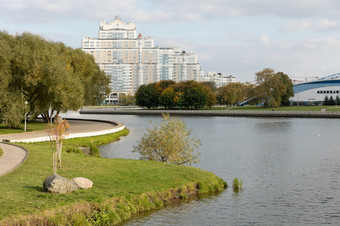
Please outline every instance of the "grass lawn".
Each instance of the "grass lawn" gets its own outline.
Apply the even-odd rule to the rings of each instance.
[[[272,109],[274,109],[276,111],[321,111],[322,109],[326,109],[326,111],[340,111],[340,107],[336,106],[286,106],[274,108],[264,108],[263,106],[245,106],[241,107],[236,107],[230,108],[230,110],[247,111],[272,111]]]
[[[45,123],[41,122],[33,122],[29,121],[31,122],[27,122],[26,128],[27,132],[35,131],[39,130],[43,130],[47,128],[47,126]],[[0,124],[0,134],[18,133],[23,133],[24,131],[24,123],[21,123],[18,129],[7,129],[9,128],[5,125],[4,124]]]
[[[80,203],[91,203],[90,213],[96,212],[115,220],[105,222],[118,223],[123,219],[127,219],[131,214],[145,209],[145,204],[143,208],[134,206],[142,206],[143,194],[168,191],[172,188],[180,188],[196,182],[196,186],[207,191],[212,189],[208,186],[214,186],[213,190],[217,190],[217,186],[223,185],[223,181],[212,173],[191,167],[172,165],[162,163],[133,160],[99,158],[87,156],[80,154],[62,152],[63,169],[58,170],[58,174],[69,179],[76,177],[86,177],[94,182],[93,188],[88,190],[81,190],[68,194],[52,194],[43,191],[42,185],[45,178],[53,174],[52,167],[52,154],[49,141],[29,144],[19,144],[29,151],[28,158],[18,169],[0,178],[0,226],[4,221],[6,225],[8,218],[16,220],[34,216],[38,218],[47,214],[49,221],[56,223],[69,222],[85,224],[92,220],[79,215],[79,211],[74,211],[71,218],[60,209],[65,207],[69,210]],[[87,138],[77,138],[63,141],[65,146],[75,146],[93,142],[97,144],[116,139],[117,135],[112,139],[113,134]],[[113,204],[107,207],[107,203],[123,199],[120,204]],[[137,200],[133,206],[130,200]],[[108,210],[113,207],[119,210]],[[99,208],[102,204],[106,207]],[[31,225],[33,221],[28,221]],[[123,211],[132,213],[127,214]]]

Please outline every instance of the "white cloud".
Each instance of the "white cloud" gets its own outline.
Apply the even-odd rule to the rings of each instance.
[[[260,38],[261,43],[264,44],[268,44],[269,42],[269,37],[267,35],[263,34],[262,34]]]
[[[283,29],[289,31],[295,31],[310,30],[315,31],[328,29],[337,27],[338,25],[337,21],[325,19],[319,20],[312,19],[310,20],[303,19],[301,20],[289,21],[283,25]]]

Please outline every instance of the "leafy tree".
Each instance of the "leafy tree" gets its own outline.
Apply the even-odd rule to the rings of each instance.
[[[162,91],[162,92],[159,98],[160,105],[164,106],[166,108],[171,109],[176,104],[175,101],[175,93],[173,88],[171,87],[169,87]]]
[[[193,81],[185,81],[187,82],[182,82],[175,85],[174,89],[176,93],[180,94],[181,98],[181,102],[182,106],[188,109],[190,108],[199,109],[204,107],[206,103],[206,98],[207,98],[200,83]]]
[[[203,87],[206,86],[210,87],[210,90],[215,93],[217,89],[216,86],[215,82],[213,81],[204,81],[206,82],[201,82],[201,84]]]
[[[163,115],[163,120],[159,124],[155,124],[152,129],[148,128],[148,131],[142,137],[137,146],[135,146],[133,151],[141,154],[141,159],[144,160],[157,161],[180,165],[186,163],[190,164],[192,163],[196,163],[198,159],[197,156],[200,153],[194,153],[194,150],[198,148],[200,144],[200,141],[194,137],[190,137],[191,131],[187,129],[185,123],[181,120],[177,118],[171,117],[168,115]]]
[[[84,103],[91,104],[100,102],[108,92],[109,79],[94,61],[93,57],[80,50],[75,50],[65,46],[64,44],[47,41],[39,36],[28,33],[24,33],[20,35],[12,36],[5,33],[0,33],[0,45],[1,49],[0,54],[2,71],[0,74],[3,86],[0,86],[0,118],[4,118],[4,108],[11,109],[11,104],[17,106],[24,106],[23,102],[28,101],[30,106],[30,113],[32,116],[41,114],[47,123],[51,121],[52,117],[62,111],[75,110],[82,106]],[[7,105],[3,105],[4,101]],[[1,90],[5,87],[6,90]]]
[[[176,84],[176,82],[172,80],[163,80],[158,82],[155,84],[157,91],[158,89],[159,94],[161,94],[163,90],[167,89],[167,88]]]
[[[3,122],[9,127],[18,128],[20,123],[23,118],[24,114],[24,102],[22,96],[19,91],[12,90],[9,85],[13,77],[11,73],[11,62],[14,57],[11,44],[13,41],[13,37],[5,32],[0,32],[0,93],[0,123]]]
[[[159,103],[159,95],[155,85],[155,83],[151,83],[146,85],[141,85],[136,92],[135,96],[136,100],[136,103],[138,106],[150,108],[158,107]]]
[[[206,105],[209,109],[216,104],[216,96],[215,91],[214,93],[211,89],[211,86],[205,85],[203,85],[203,91],[206,96]]]
[[[294,96],[293,85],[292,81],[291,80],[288,75],[283,73],[284,72],[279,72],[275,74],[278,76],[282,83],[284,87],[284,90],[281,96],[281,105],[288,105],[289,103],[289,98]]]
[[[130,105],[134,103],[134,98],[135,100],[134,96],[133,96],[129,94],[127,95],[123,93],[122,93],[120,94],[119,95],[119,101],[120,105]]]
[[[264,107],[275,107],[280,106],[282,101],[282,97],[285,93],[287,89],[287,88],[280,78],[281,73],[279,75],[275,73],[273,69],[267,68],[266,68],[261,71],[256,73],[256,83],[257,81],[256,94],[257,98],[264,103]]]
[[[220,103],[228,105],[234,105],[238,102],[244,101],[246,92],[246,88],[247,88],[245,84],[240,83],[236,82],[238,83],[228,83],[227,85],[223,86],[218,89],[217,99],[218,99]]]

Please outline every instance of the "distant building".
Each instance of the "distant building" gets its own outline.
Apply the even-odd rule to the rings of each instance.
[[[326,96],[328,96],[328,98],[333,97],[333,99],[336,99],[336,95],[340,97],[340,73],[338,73],[321,78],[313,81],[295,84],[293,87],[294,93],[294,97],[291,97],[290,100],[291,102],[298,103],[306,105],[313,104],[321,105],[323,102]]]
[[[137,35],[136,27],[134,22],[125,23],[117,16],[111,23],[101,22],[99,30],[99,38],[84,37],[82,40],[82,50],[93,55],[95,60],[103,71],[109,75],[111,79],[110,85],[112,92],[106,99],[106,103],[117,103],[119,93],[132,94],[137,90],[140,85],[156,82],[163,80],[173,80],[177,82],[190,80],[201,81],[203,72],[197,59],[197,55],[193,53],[184,51],[178,48],[168,47],[170,48],[154,46],[154,39],[150,37],[143,37],[140,33]],[[226,78],[219,76],[209,76],[205,79],[211,79],[218,81],[218,84],[222,84]]]
[[[220,74],[222,73],[210,72],[206,72],[208,73],[203,72],[202,77],[201,75],[200,81],[209,82],[214,82],[216,87],[218,88],[223,86],[229,83],[236,82],[237,82],[236,78],[231,75],[227,76]]]

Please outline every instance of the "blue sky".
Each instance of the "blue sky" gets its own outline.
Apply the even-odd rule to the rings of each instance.
[[[103,20],[111,22],[117,14],[126,22],[132,20],[136,23],[137,31],[144,35],[153,37],[157,46],[176,46],[189,52],[195,52],[203,70],[220,72],[227,75],[234,75],[240,82],[253,81],[255,73],[267,67],[284,72],[293,78],[309,76],[323,76],[340,72],[340,15],[340,1],[332,0],[221,0],[95,0],[0,0],[0,29],[12,33],[30,32],[41,35],[47,39],[64,42],[68,46],[79,48],[83,36],[97,37],[99,24]]]

